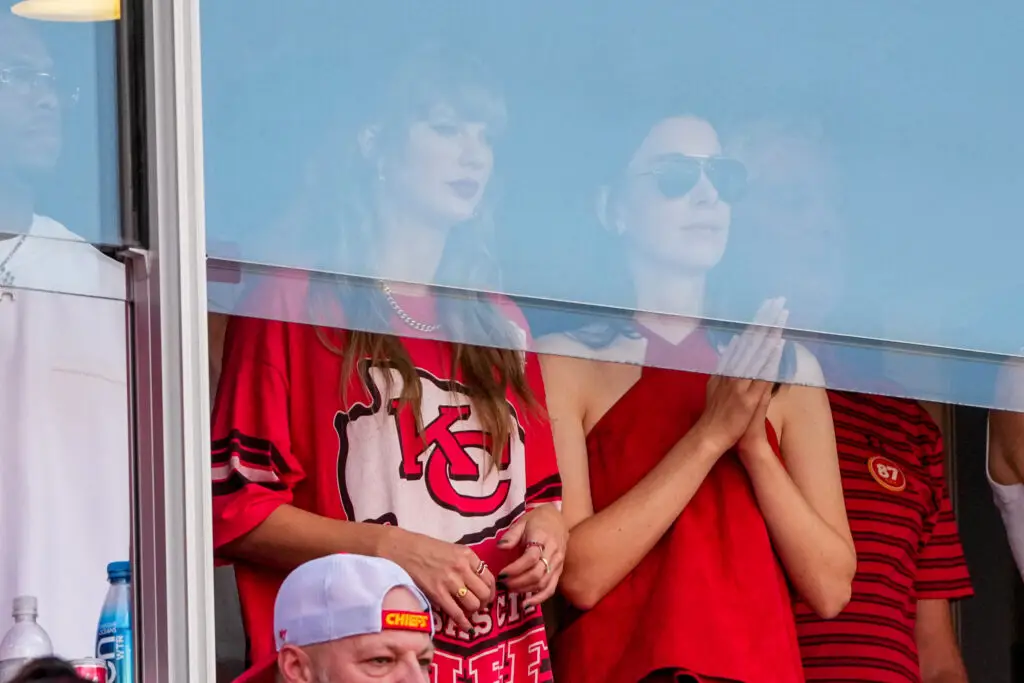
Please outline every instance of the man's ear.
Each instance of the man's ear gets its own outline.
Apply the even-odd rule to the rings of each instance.
[[[362,127],[358,133],[357,140],[361,155],[367,160],[371,160],[379,156],[379,138],[381,127],[378,123]]]
[[[620,237],[625,232],[625,226],[624,222],[618,214],[613,205],[611,188],[605,184],[599,189],[595,199],[595,212],[598,220],[604,229]]]
[[[292,645],[284,645],[278,653],[278,668],[279,680],[285,683],[313,683],[315,679],[315,674],[310,656],[301,649]]]

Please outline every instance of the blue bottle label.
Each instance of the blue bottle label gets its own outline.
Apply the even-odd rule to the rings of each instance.
[[[105,661],[107,669],[107,683],[133,683],[133,659],[131,630],[115,625],[101,625],[98,630],[97,635],[96,657]]]

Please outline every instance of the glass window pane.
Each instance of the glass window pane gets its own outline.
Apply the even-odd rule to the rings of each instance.
[[[34,21],[16,17],[5,10],[13,3],[7,2],[3,7],[6,52],[0,65],[0,166],[5,206],[3,232],[38,234],[45,237],[114,245],[122,243],[118,199],[117,79],[114,23]],[[24,215],[27,210],[29,216],[47,217],[57,225],[33,223]],[[41,2],[20,2],[22,12],[34,13]]]
[[[244,14],[222,2],[202,5],[206,205],[212,385],[220,390],[214,416],[215,546],[237,574],[219,574],[222,670],[239,668],[235,577],[254,651],[273,651],[265,580],[302,553],[231,555],[282,497],[314,515],[405,527],[477,548],[497,538],[498,523],[448,538],[431,526],[441,498],[422,517],[396,511],[404,500],[361,484],[406,485],[430,447],[405,447],[433,425],[405,424],[374,371],[408,387],[399,369],[401,352],[452,347],[418,343],[421,338],[543,353],[546,367],[575,367],[562,356],[610,361],[589,385],[591,398],[626,376],[678,380],[691,374],[646,372],[651,368],[751,376],[877,395],[861,396],[785,389],[818,401],[793,421],[815,433],[794,449],[817,456],[818,471],[799,482],[838,516],[837,470],[823,474],[835,442],[850,516],[857,552],[883,531],[922,551],[927,583],[944,583],[943,599],[957,600],[970,592],[946,489],[959,486],[956,462],[946,469],[938,420],[915,400],[1024,410],[1024,322],[1012,297],[1024,284],[1014,259],[1024,245],[1017,191],[1023,189],[1019,72],[1024,5],[1000,0],[979,12],[960,3],[808,2],[487,3],[383,1],[364,5],[252,0]],[[645,451],[648,419],[682,423],[700,411],[668,402],[704,396],[704,385],[648,385],[634,403],[611,402],[637,448],[632,452],[596,428],[609,412],[587,410],[554,438],[589,468],[590,507],[605,511],[630,488],[602,452],[639,480],[677,446],[681,433]],[[739,334],[777,334],[787,340],[777,362],[737,362],[728,349]],[[442,646],[491,653],[507,646],[498,631],[469,635],[441,616]],[[356,408],[395,423],[391,443],[352,447]],[[460,366],[436,370],[416,361],[420,386],[458,394]],[[373,348],[386,350],[387,363],[360,365],[360,377],[336,358],[355,348],[361,363]],[[738,473],[755,526],[771,516],[752,495],[750,471]],[[738,508],[724,504],[717,541],[727,548]],[[900,600],[916,604],[919,577],[904,569]],[[774,528],[758,537],[772,567],[780,546]],[[756,593],[788,617],[788,591]],[[577,379],[567,371],[546,395],[570,395]],[[507,603],[479,612],[496,623],[517,610]],[[873,507],[881,495],[905,493],[888,514]],[[896,667],[917,666],[911,637],[896,647],[909,654]],[[381,456],[355,473],[349,452]],[[589,601],[562,591],[575,606],[591,609],[604,593]],[[452,462],[438,480],[456,489]],[[679,549],[666,530],[658,545]],[[550,619],[579,616],[545,608]],[[477,470],[458,482],[487,481]],[[231,495],[256,490],[255,503]],[[336,329],[374,335],[333,336]]]
[[[39,624],[46,630],[55,655],[71,660],[96,654],[97,628],[108,587],[107,563],[130,560],[131,506],[126,280],[124,266],[101,249],[122,243],[119,214],[115,37],[113,23],[42,21],[12,14],[39,15],[41,2],[0,3],[0,435],[0,469],[0,635],[11,627],[12,604],[19,595],[35,597]],[[0,664],[0,679],[11,673],[15,663]]]
[[[203,7],[209,253],[223,265],[232,261],[261,285],[287,269],[396,282],[435,284],[520,297],[535,338],[579,326],[580,319],[630,318],[630,310],[699,317],[709,323],[750,323],[764,300],[785,297],[787,336],[813,349],[831,386],[985,405],[1006,404],[995,389],[999,369],[1024,345],[1024,329],[1007,293],[1019,291],[1020,207],[1012,198],[1024,184],[1016,122],[1022,103],[1019,89],[1007,87],[1023,54],[1012,30],[1024,17],[1018,3],[1001,2],[981,14],[955,2],[932,5],[927,12],[880,2],[807,7],[805,3],[717,6],[672,2],[594,7],[587,3],[485,5],[380,3],[364,6],[253,5],[244,15],[216,4]],[[214,309],[241,296],[245,283],[215,295]],[[594,356],[599,351],[584,344],[560,352]],[[676,356],[666,363],[693,370],[692,361]],[[451,326],[440,334],[455,340],[464,332]],[[365,294],[381,304],[380,292],[370,285]]]

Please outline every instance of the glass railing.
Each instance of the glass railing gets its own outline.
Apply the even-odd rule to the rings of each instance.
[[[491,301],[499,317],[513,332],[503,331],[501,325],[454,325],[428,330],[394,324],[384,287],[378,279],[209,259],[208,266],[210,313],[264,318],[327,327],[453,341],[480,346],[516,347],[533,351],[658,367],[713,373],[719,369],[707,359],[664,348],[656,350],[627,342],[656,332],[663,339],[682,339],[698,327],[719,348],[725,347],[733,336],[745,329],[745,321],[701,319],[648,311],[491,294],[481,297],[477,290],[435,287],[430,291],[437,307],[451,309],[459,320],[475,320]],[[800,375],[784,361],[774,378],[790,383],[824,385],[834,389],[942,401],[955,394],[964,404],[987,405],[997,401],[1005,407],[1024,406],[1024,397],[1015,398],[1006,385],[1013,375],[1015,365],[1003,356],[863,338],[785,329],[784,338],[811,351],[822,368],[822,375]],[[344,301],[356,308],[368,307],[368,312],[354,318],[345,307],[322,304],[326,301]],[[388,289],[402,286],[390,281]]]

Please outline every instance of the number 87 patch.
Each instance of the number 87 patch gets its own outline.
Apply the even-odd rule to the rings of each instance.
[[[894,463],[889,459],[879,456],[873,456],[868,461],[868,469],[874,479],[878,483],[884,488],[893,492],[900,492],[904,491],[907,485],[907,480],[902,470]]]

